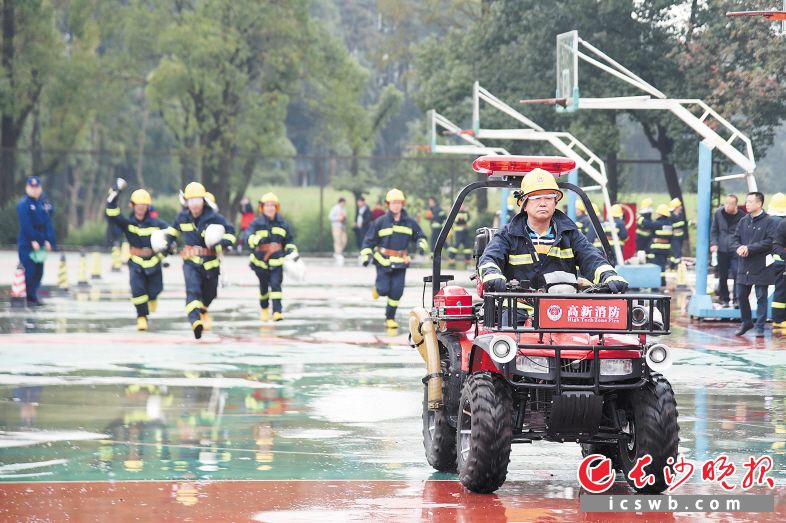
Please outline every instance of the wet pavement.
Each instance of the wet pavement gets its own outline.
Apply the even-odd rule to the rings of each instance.
[[[229,257],[225,263],[226,284],[211,309],[214,327],[199,343],[193,340],[184,313],[184,293],[179,260],[165,271],[165,291],[148,333],[136,332],[124,271],[111,274],[106,256],[102,278],[79,290],[73,268],[70,294],[51,293],[44,308],[34,311],[11,309],[6,295],[0,299],[0,520],[182,520],[261,521],[368,520],[489,521],[608,521],[611,515],[580,513],[576,470],[581,454],[577,444],[541,443],[514,445],[507,483],[492,497],[466,493],[453,474],[435,473],[425,461],[421,439],[422,361],[404,336],[383,329],[384,302],[369,299],[374,270],[353,266],[331,267],[326,260],[310,260],[306,282],[285,284],[285,322],[260,326],[256,281],[243,258]],[[674,514],[670,519],[782,521],[786,510],[786,337],[768,332],[766,339],[734,338],[734,323],[688,323],[682,294],[674,301],[673,333],[666,342],[676,349],[674,366],[666,373],[677,394],[681,432],[680,453],[698,462],[724,454],[739,467],[750,455],[773,457],[777,513],[753,515]],[[398,318],[402,324],[408,310],[421,302],[423,269],[411,270]],[[12,253],[0,253],[0,285],[9,285],[14,264]],[[693,478],[681,493],[721,493],[717,487]],[[44,284],[54,285],[57,265],[49,260]],[[454,271],[460,284],[469,284],[467,271]],[[660,522],[664,513],[648,518]]]

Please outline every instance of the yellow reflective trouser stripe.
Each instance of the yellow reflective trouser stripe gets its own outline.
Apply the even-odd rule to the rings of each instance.
[[[680,227],[684,227],[685,223],[685,221],[677,221],[679,222],[674,222],[672,223],[672,227],[676,228]]]
[[[281,300],[283,297],[283,292],[279,291],[273,291],[268,294],[270,294],[270,298],[274,300]]]
[[[227,240],[234,244],[235,242],[236,244],[236,238],[233,234],[227,233],[222,236],[223,240]]]
[[[212,260],[206,261],[204,262],[204,266],[205,270],[209,270],[220,266],[220,260],[217,258]]]
[[[106,215],[112,217],[119,216],[121,212],[119,208],[107,208],[106,211]]]
[[[268,267],[267,263],[260,259],[257,259],[254,254],[251,254],[249,258],[251,264],[264,269],[267,269]]]
[[[485,283],[496,279],[500,279],[505,280],[506,278],[502,274],[496,273],[492,273],[486,275],[482,277],[482,282]]]
[[[508,262],[511,265],[517,265],[532,264],[533,260],[531,254],[527,253],[528,254],[515,254],[509,255]]]
[[[786,303],[773,301],[772,304],[772,308],[785,309],[786,309]]]
[[[201,309],[205,308],[203,304],[200,300],[193,300],[186,305],[186,312],[189,313],[197,309]]]
[[[607,264],[603,264],[597,268],[594,274],[594,283],[599,283],[601,275],[605,272],[610,271],[614,271],[614,269],[611,265]]]
[[[669,244],[654,243],[650,245],[652,249],[667,250],[671,250],[671,245]]]
[[[166,232],[168,235],[178,237],[180,234],[178,230],[171,226],[166,229]]]
[[[391,228],[384,228],[386,229],[381,229],[378,231],[378,235],[379,237],[383,237],[391,235],[393,233],[393,229]]]
[[[414,234],[412,228],[404,226],[396,225],[395,224],[392,228],[393,232],[410,235]]]
[[[391,263],[391,259],[388,259],[384,257],[381,253],[375,251],[374,255],[374,259],[382,265],[385,266],[389,266]]]
[[[458,252],[458,249],[452,246],[448,247],[448,252],[450,253],[454,253]]]
[[[156,256],[149,259],[145,259],[138,256],[133,256],[133,254],[130,258],[131,261],[144,268],[151,268],[155,266],[160,262],[160,257]]]
[[[157,227],[153,227],[141,228],[132,224],[128,224],[128,232],[135,234],[139,236],[150,236],[155,231],[160,229]]]
[[[134,305],[140,305],[148,302],[149,300],[149,296],[147,295],[143,295],[136,297],[132,297],[131,300]]]
[[[399,301],[401,300],[395,300],[388,298],[387,303],[389,306],[396,307],[399,305]]]
[[[660,236],[671,236],[673,235],[673,231],[669,231],[657,230],[656,232],[655,230],[655,235]]]
[[[362,255],[367,255],[372,253],[373,252],[371,248],[365,248],[360,251],[361,256]]]
[[[179,226],[181,231],[186,232],[192,232],[196,230],[194,224],[192,223],[181,223]]]
[[[269,264],[272,268],[273,267],[283,266],[284,262],[284,258],[282,257],[280,258],[275,258],[269,259]]]
[[[442,223],[440,223],[432,222],[431,225],[432,228],[440,228],[442,227]]]
[[[637,235],[644,237],[648,237],[652,234],[648,231],[637,229]]]
[[[264,300],[263,301],[268,299],[270,295],[269,291],[268,293],[260,294],[259,297],[260,300]]]
[[[287,232],[284,228],[278,227],[272,227],[271,229],[271,233],[279,235],[286,238]]]

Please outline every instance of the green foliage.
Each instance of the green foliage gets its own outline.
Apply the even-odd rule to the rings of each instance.
[[[17,235],[19,230],[19,226],[15,202],[10,202],[0,208],[0,245],[15,245],[17,241]]]
[[[107,223],[105,221],[87,223],[77,228],[71,230],[63,242],[63,246],[102,246],[106,244],[106,239]]]

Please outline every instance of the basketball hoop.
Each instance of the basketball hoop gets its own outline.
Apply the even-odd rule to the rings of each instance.
[[[725,16],[730,17],[762,17],[768,20],[773,21],[786,21],[786,11],[738,11],[736,12],[727,12]]]
[[[462,129],[457,131],[453,130],[444,130],[442,131],[442,135],[450,135],[471,136],[475,136],[475,134],[474,130],[468,129]]]
[[[520,103],[526,105],[544,104],[545,105],[558,105],[566,109],[568,101],[567,98],[547,98],[545,99],[528,99],[520,100]]]

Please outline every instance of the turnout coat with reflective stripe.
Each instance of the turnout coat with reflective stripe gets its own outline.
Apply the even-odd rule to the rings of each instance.
[[[173,224],[166,230],[170,241],[181,237],[186,246],[206,247],[204,240],[205,231],[210,224],[219,224],[224,226],[225,232],[223,239],[219,244],[222,248],[227,248],[235,243],[236,239],[234,235],[236,229],[221,215],[206,204],[203,211],[199,218],[194,218],[188,209],[181,211],[177,216]],[[218,259],[212,256],[208,257],[194,256],[185,260],[203,266],[207,270],[218,267],[220,263]]]
[[[279,267],[283,266],[285,255],[296,250],[290,225],[277,213],[272,221],[263,214],[256,217],[249,225],[247,229],[249,247],[253,250],[250,256],[250,262],[253,266],[265,269],[272,267]],[[282,249],[272,254],[265,263],[265,253],[256,249],[259,245],[277,243],[282,245]]]
[[[563,272],[576,275],[578,267],[582,275],[593,279],[594,283],[602,283],[611,279],[623,280],[609,263],[578,229],[575,223],[558,209],[552,218],[555,240],[546,253],[537,253],[526,229],[527,215],[522,212],[496,234],[486,248],[479,262],[480,275],[484,283],[494,279],[529,280],[534,288],[546,288],[545,274]]]
[[[376,247],[400,251],[407,251],[411,242],[424,250],[428,250],[428,243],[420,226],[402,210],[399,221],[395,221],[392,213],[388,212],[376,220],[372,225],[364,238],[361,250],[361,255],[373,255],[374,263],[379,266],[389,268],[406,268],[403,257],[387,256],[378,251],[374,252]]]
[[[169,224],[159,219],[153,218],[148,211],[142,220],[138,220],[132,211],[128,217],[122,215],[120,210],[117,205],[117,200],[107,203],[106,214],[110,222],[119,227],[125,236],[130,246],[134,248],[151,248],[150,238],[153,233],[157,230],[167,230]],[[144,258],[132,255],[130,261],[146,269],[153,267],[159,264],[162,256],[155,254],[152,256]]]

